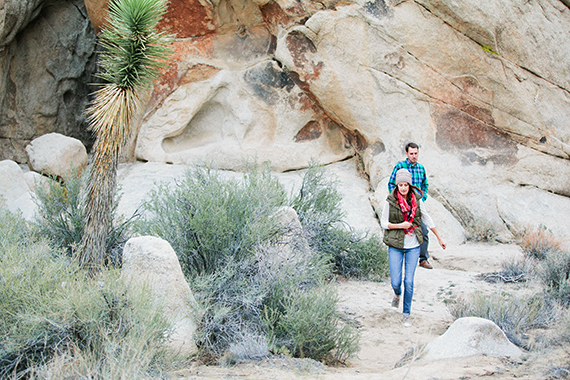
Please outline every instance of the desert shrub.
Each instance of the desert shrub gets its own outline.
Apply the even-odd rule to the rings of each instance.
[[[523,296],[519,297],[504,293],[497,293],[490,295],[483,294],[478,292],[467,299],[460,299],[455,303],[449,306],[450,313],[456,318],[467,317],[478,317],[491,320],[501,328],[510,341],[519,346],[526,347],[527,339],[525,332],[532,328],[540,328],[547,327],[552,324],[556,317],[557,313],[550,300],[542,294],[536,294],[529,296]]]
[[[334,289],[327,279],[330,275],[332,264],[328,258],[313,251],[298,251],[288,258],[275,259],[275,255],[268,251],[261,272],[266,282],[272,285],[263,309],[263,323],[267,330],[269,346],[273,352],[285,352],[297,357],[308,357],[321,361],[341,362],[354,353],[358,344],[358,334],[351,324],[342,322],[342,315],[335,310],[338,300]]]
[[[498,272],[486,273],[479,275],[480,278],[488,282],[493,283],[501,282],[504,283],[519,283],[527,281],[534,276],[535,272],[536,261],[530,258],[526,258],[522,260],[513,259],[504,260],[501,264],[502,269]]]
[[[25,222],[1,210],[0,215],[0,305],[0,378],[12,378],[17,379],[25,377],[62,378],[70,377],[110,379],[133,378],[146,378],[151,371],[159,372],[168,365],[164,353],[164,341],[171,326],[157,305],[153,303],[146,289],[132,289],[119,279],[118,272],[105,270],[97,279],[86,276],[70,258],[57,252],[46,243],[32,239]]]
[[[263,357],[276,350],[275,342],[295,356],[303,355],[318,360],[329,358],[339,360],[354,351],[356,341],[349,328],[340,325],[340,314],[331,313],[331,305],[336,305],[337,301],[332,291],[325,286],[326,280],[331,278],[332,264],[330,257],[314,249],[305,241],[308,231],[283,224],[280,209],[289,203],[281,185],[266,168],[261,169],[253,164],[242,180],[224,179],[219,172],[200,166],[189,169],[184,179],[173,186],[159,185],[146,206],[147,220],[139,224],[139,232],[157,235],[169,241],[178,254],[185,273],[197,300],[203,307],[203,315],[195,337],[203,358],[227,364]],[[305,215],[311,223],[309,215],[318,215],[318,220],[311,225],[331,224],[337,217],[330,217],[327,212],[341,213],[336,209],[305,207]],[[277,331],[283,320],[304,313],[312,313],[304,322]],[[300,298],[313,297],[313,309],[302,310],[292,302],[291,294],[295,294]],[[320,337],[307,342],[301,331],[319,331]],[[326,200],[312,197],[311,204],[325,204]],[[274,318],[269,323],[266,316],[269,311]]]
[[[79,248],[83,234],[85,218],[85,206],[83,198],[83,192],[86,176],[80,175],[76,170],[64,178],[52,177],[47,186],[35,186],[35,198],[38,208],[38,212],[35,222],[38,234],[48,239],[52,247],[63,248],[70,257],[75,250]],[[114,205],[111,216],[112,220],[108,233],[106,249],[113,265],[120,265],[122,258],[122,249],[130,235],[130,231],[135,215],[126,220],[122,220],[116,216],[116,206],[120,198],[116,191],[114,201]]]
[[[474,241],[485,242],[489,242],[494,240],[497,236],[497,226],[493,223],[489,221],[482,219],[478,219],[480,220],[475,220],[465,227],[468,239]]]
[[[331,252],[334,265],[334,272],[346,278],[354,278],[358,279],[380,281],[389,275],[388,255],[385,246],[382,241],[381,237],[375,235],[369,236],[360,236],[356,233],[339,228],[332,228],[326,235],[326,239],[320,242],[319,248],[325,252]]]
[[[340,316],[336,311],[337,300],[333,290],[324,282],[330,275],[330,262],[309,251],[300,249],[285,253],[277,244],[267,244],[256,247],[254,257],[229,263],[224,267],[212,274],[197,277],[191,281],[197,299],[205,305],[204,312],[196,342],[205,354],[210,352],[227,364],[264,357],[271,352],[287,352],[296,357],[310,357],[317,360],[343,360],[356,349],[357,333],[349,326],[341,325]],[[310,306],[299,306],[300,300],[305,300]],[[293,238],[302,239],[302,235]],[[286,321],[295,321],[288,325]]]
[[[322,234],[332,227],[342,222],[344,215],[341,209],[340,204],[342,197],[336,187],[337,183],[335,178],[328,176],[323,167],[313,160],[309,166],[304,175],[301,187],[298,194],[291,200],[291,205],[296,211],[301,222],[308,231],[309,237],[317,244]]]
[[[260,321],[261,310],[268,291],[266,284],[262,284],[255,261],[250,259],[234,262],[227,262],[225,266],[210,274],[195,277],[190,283],[196,299],[203,307],[203,317],[199,324],[199,328],[195,337],[197,344],[201,349],[202,355],[213,354],[217,360],[227,354],[227,364],[244,360],[257,359],[268,355],[268,351],[263,327]],[[245,346],[242,353],[232,352],[237,346]]]
[[[333,264],[335,273],[348,277],[372,280],[380,280],[386,277],[389,272],[386,249],[382,242],[380,237],[374,235],[370,236],[354,231],[343,222],[344,215],[340,206],[342,197],[336,187],[337,183],[334,177],[328,176],[322,165],[312,161],[304,176],[300,192],[291,200],[291,205],[296,211],[303,226],[309,245],[320,254],[328,258]]]
[[[546,377],[547,380],[562,379],[566,379],[570,377],[570,363],[569,363],[565,366],[557,366],[551,365],[547,374]]]
[[[317,262],[323,258],[304,251],[291,252],[287,257],[274,244],[257,247],[255,257],[226,265],[223,269],[211,275],[199,277],[192,281],[196,298],[206,305],[197,340],[203,352],[211,352],[228,364],[267,356],[271,352],[284,351],[298,357],[310,357],[317,360],[342,360],[356,348],[356,333],[349,327],[340,326],[340,316],[336,311],[337,300],[333,289],[325,284],[325,278],[331,273],[326,262]],[[308,297],[312,299],[310,307],[300,308],[297,302]],[[296,320],[292,325],[285,325],[285,320]]]
[[[138,224],[138,231],[143,234],[150,234],[158,236],[168,241],[177,253],[184,272],[188,276],[211,273],[224,266],[227,262],[248,257],[257,243],[277,238],[280,230],[276,210],[286,203],[286,196],[277,179],[272,176],[267,168],[262,170],[253,165],[242,181],[223,178],[220,173],[202,166],[196,166],[189,169],[184,179],[173,186],[158,184],[156,189],[151,192],[151,201],[146,204],[144,209],[151,214],[145,221]]]
[[[570,306],[570,252],[563,250],[556,250],[554,251],[550,251],[542,262],[539,271],[539,275],[543,282],[547,287],[549,294],[563,305],[566,306]]]
[[[525,256],[541,260],[545,259],[549,254],[558,252],[561,248],[561,242],[549,231],[544,227],[540,227],[534,231],[528,231],[518,240],[520,240],[519,244]]]
[[[322,287],[314,287],[307,290],[301,289],[295,289],[281,297],[279,307],[275,308],[268,306],[265,310],[265,323],[268,328],[271,342],[273,347],[283,350],[284,346],[293,356],[302,358],[309,357],[317,360],[334,362],[338,361],[342,362],[356,351],[359,336],[350,324],[343,323],[336,309],[337,300],[336,295],[330,284]]]

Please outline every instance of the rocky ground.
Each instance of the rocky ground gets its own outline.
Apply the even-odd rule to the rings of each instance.
[[[195,364],[189,368],[175,373],[174,377],[180,379],[317,379],[429,379],[433,380],[456,379],[545,379],[549,370],[568,361],[568,355],[562,348],[529,352],[517,359],[482,356],[431,361],[423,359],[417,349],[444,333],[454,320],[446,306],[448,301],[471,293],[476,290],[488,292],[506,291],[513,292],[524,290],[521,285],[491,284],[477,278],[477,274],[501,270],[502,261],[514,257],[523,257],[519,247],[515,245],[472,243],[451,246],[443,252],[439,247],[432,252],[433,271],[418,267],[416,274],[414,301],[412,307],[412,327],[404,328],[401,322],[401,309],[398,313],[390,308],[392,292],[388,281],[378,283],[374,282],[337,280],[337,285],[341,301],[340,308],[352,318],[359,327],[361,334],[360,351],[342,367],[327,367],[311,360],[302,360],[287,358],[273,358],[258,362],[241,364],[228,368]]]

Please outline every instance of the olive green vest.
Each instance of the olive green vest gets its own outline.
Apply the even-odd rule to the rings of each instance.
[[[405,233],[404,229],[389,229],[384,231],[384,235],[383,242],[388,246],[396,248],[403,249],[404,245],[404,239]],[[399,224],[404,221],[401,209],[396,198],[392,191],[386,199],[389,204],[389,223]],[[417,208],[416,215],[412,223],[416,227],[414,231],[420,245],[423,241],[423,237],[421,229],[421,221],[420,198],[418,194],[414,191],[413,195],[416,199],[417,203]]]

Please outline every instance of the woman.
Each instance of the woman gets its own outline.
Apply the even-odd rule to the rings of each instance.
[[[404,286],[403,323],[406,327],[411,326],[409,319],[413,294],[414,276],[420,253],[420,246],[423,240],[421,225],[422,218],[426,225],[436,236],[441,247],[445,249],[446,245],[440,236],[431,218],[424,210],[421,191],[416,187],[412,185],[412,178],[410,172],[406,169],[399,169],[396,174],[396,182],[397,186],[387,198],[383,210],[381,221],[381,225],[385,230],[383,242],[389,247],[389,260],[391,283],[395,295],[392,301],[392,308],[398,309],[401,294],[402,274],[402,265],[405,265]]]

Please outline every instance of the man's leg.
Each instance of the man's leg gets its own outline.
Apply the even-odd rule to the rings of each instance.
[[[428,250],[429,240],[429,231],[427,227],[423,221],[421,223],[422,234],[423,236],[423,241],[421,245],[420,246],[420,255],[419,260],[420,266],[421,266],[427,269],[432,269],[433,267],[429,264],[428,260],[429,256]]]

